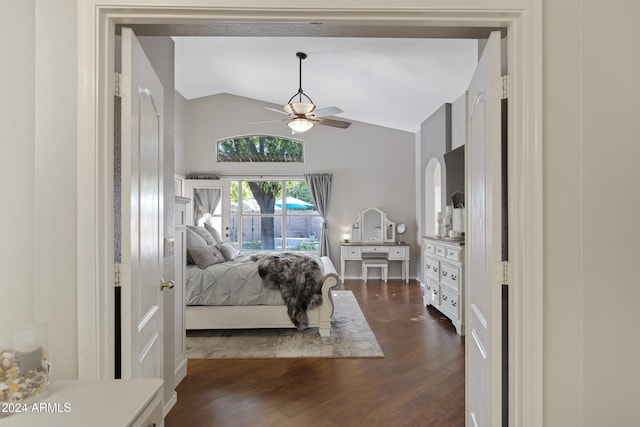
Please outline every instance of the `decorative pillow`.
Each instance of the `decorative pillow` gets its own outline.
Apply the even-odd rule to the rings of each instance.
[[[211,265],[221,263],[226,261],[224,257],[221,253],[216,247],[212,246],[208,246],[204,248],[188,248],[187,251],[195,263],[199,268],[203,269]]]
[[[203,227],[195,226],[188,225],[187,228],[190,229],[201,237],[206,241],[207,245],[215,245],[219,243],[219,242],[215,240],[215,239],[208,230]]]
[[[229,240],[225,240],[220,244],[216,246],[220,251],[226,260],[229,261],[233,260],[240,254],[240,250]]]
[[[215,241],[214,245],[215,244],[219,244],[223,243],[223,239],[219,231],[209,224],[205,223],[204,225],[205,229],[209,232]]]
[[[191,257],[189,253],[189,249],[194,248],[206,248],[207,244],[205,240],[199,235],[189,228],[188,227],[186,231],[187,249],[187,264],[195,264],[194,260]]]

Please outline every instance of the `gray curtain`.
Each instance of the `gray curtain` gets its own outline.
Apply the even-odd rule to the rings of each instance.
[[[213,214],[221,199],[221,189],[217,188],[198,188],[194,190],[194,225],[198,225],[199,220],[203,217],[205,213],[209,213]]]
[[[332,174],[323,173],[319,174],[305,174],[305,180],[315,205],[323,219],[323,225],[321,231],[319,251],[319,256],[326,256],[330,257],[330,249],[327,220],[328,216],[331,187]]]

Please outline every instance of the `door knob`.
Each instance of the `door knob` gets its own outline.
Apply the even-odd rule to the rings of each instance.
[[[162,280],[161,281],[160,289],[162,290],[166,289],[164,288],[170,289],[174,288],[175,284],[173,280],[166,281]]]

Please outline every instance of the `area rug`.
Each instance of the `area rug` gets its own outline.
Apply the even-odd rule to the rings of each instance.
[[[357,302],[355,297],[351,291],[333,291],[334,310],[330,337],[319,337],[318,328],[308,328],[301,332],[293,328],[289,329],[216,330],[187,331],[186,350],[188,359],[236,359],[279,358],[382,358],[384,355]]]

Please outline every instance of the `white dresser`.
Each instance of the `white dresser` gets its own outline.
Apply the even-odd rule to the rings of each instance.
[[[438,238],[424,237],[422,244],[422,285],[424,289],[424,305],[430,305],[438,309],[441,313],[450,318],[459,335],[464,335],[464,242],[446,240]]]

